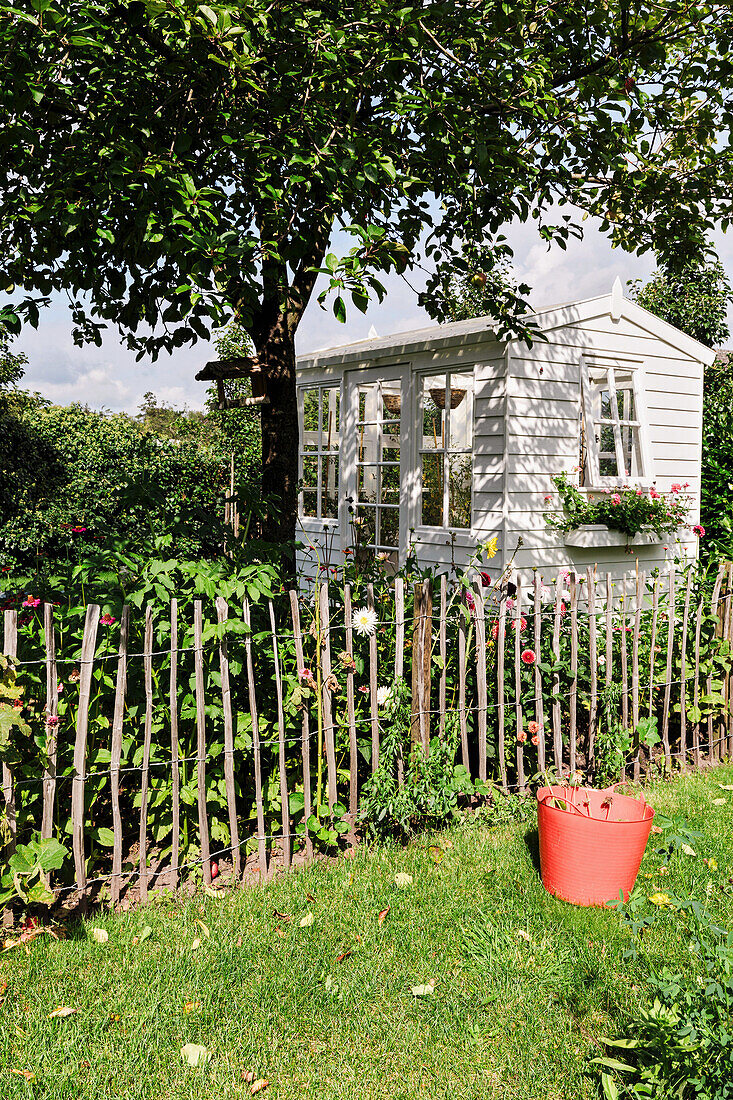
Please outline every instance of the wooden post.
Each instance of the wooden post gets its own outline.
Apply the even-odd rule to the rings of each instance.
[[[353,691],[353,669],[349,669],[347,673],[347,721],[349,725],[349,815],[352,828],[359,809],[359,749],[357,743],[357,719],[354,714]],[[351,584],[346,584],[343,591],[343,617],[346,628],[346,639],[348,656],[353,660],[353,626],[351,622]],[[395,651],[395,665],[402,664],[402,656],[399,645]],[[404,605],[403,607],[403,625],[404,623]],[[401,659],[397,662],[398,653]],[[395,602],[397,597],[395,586]],[[401,610],[397,608],[397,616]],[[395,677],[397,672],[395,667]]]
[[[695,714],[695,720],[693,724],[693,758],[695,766],[700,766],[701,762],[700,741],[700,718],[699,714],[700,696],[700,648],[702,619],[704,611],[704,599],[701,592],[697,609],[695,625],[694,658],[694,686],[693,703]]]
[[[594,567],[588,567],[587,572],[587,595],[589,639],[590,691],[589,721],[588,730],[588,764],[592,771],[595,761],[595,741],[597,726],[597,705],[598,671],[596,600],[596,575]]]
[[[87,740],[93,664],[100,612],[99,604],[87,605],[80,660],[79,701],[77,713],[74,759],[74,772],[72,788],[72,843],[75,865],[75,873],[77,888],[83,892],[86,887],[86,875],[84,845],[84,802]]]
[[[178,733],[178,699],[177,683],[178,661],[178,600],[173,598],[170,607],[170,625],[171,631],[170,656],[169,697],[172,785],[172,850],[171,854],[172,876],[172,886],[174,890],[178,887],[179,873],[180,817],[180,783]]]
[[[522,585],[521,576],[517,573],[516,592],[513,617],[514,635],[514,677],[516,728],[517,735],[516,750],[517,776],[519,792],[524,794],[525,786],[523,751],[523,744],[519,737],[523,732],[522,690],[521,679],[521,649],[522,645],[521,630],[521,617]]]
[[[111,890],[111,903],[114,907],[119,900],[121,885],[122,851],[123,836],[119,792],[119,784],[127,678],[127,662],[128,656],[130,608],[126,603],[122,610],[120,625],[120,637],[116,677],[115,697],[111,738],[111,758],[110,767],[113,832],[113,852]]]
[[[439,685],[439,735],[442,740],[445,730],[446,712],[447,662],[447,630],[446,626],[447,604],[447,579],[445,574],[441,574],[440,579],[439,643],[439,654],[441,662],[441,669]]]
[[[684,768],[687,757],[687,680],[686,659],[688,639],[687,639],[692,581],[694,576],[690,567],[687,576],[683,613],[680,660],[680,763]]]
[[[411,736],[413,744],[420,743],[426,756],[429,750],[430,728],[430,660],[432,613],[432,593],[430,582],[427,580],[414,586],[413,639],[412,658],[412,719]]]
[[[646,574],[638,571],[638,561],[637,564],[634,618],[632,649],[632,719],[634,731],[633,736],[633,780],[638,783],[640,776],[640,749],[638,729],[640,717],[639,658],[640,631],[643,596],[645,589]]]
[[[194,603],[194,637],[195,683],[197,741],[197,777],[198,813],[201,861],[204,881],[207,885],[211,885],[211,868],[209,834],[206,799],[206,726],[203,645],[202,602],[197,599]]]
[[[458,707],[462,762],[465,768],[469,769],[469,757],[466,710],[466,664],[467,660],[466,609],[461,605],[458,615]]]
[[[283,860],[285,869],[289,870],[291,862],[291,847],[289,801],[289,795],[287,781],[285,742],[285,728],[282,683],[277,637],[277,630],[273,602],[269,599],[269,611],[271,627],[276,687],[278,722],[278,751],[282,825],[283,837]]]
[[[307,824],[312,812],[311,775],[310,764],[310,734],[308,708],[304,705],[302,709],[302,718],[301,749],[303,773],[304,820]],[[298,595],[296,591],[290,590],[289,596],[290,600],[296,658],[296,667],[299,680],[305,668],[301,630]],[[352,656],[351,633],[351,609],[350,588],[347,584],[345,596],[345,610],[347,630],[347,650]],[[353,768],[353,753],[351,737],[351,727],[353,723],[353,674],[349,673],[347,677],[347,699],[349,694],[349,687],[351,692],[350,754]],[[305,835],[305,851],[308,858],[312,857],[313,847],[311,834],[306,826]],[[350,813],[357,812],[351,809],[352,795],[350,794]]]
[[[234,776],[234,742],[233,721],[226,628],[228,617],[228,605],[225,599],[219,595],[215,602],[218,623],[222,631],[219,646],[219,656],[224,734],[224,773],[234,878],[239,879],[241,872],[241,859]]]
[[[369,691],[372,749],[372,771],[377,769],[379,758],[379,723],[377,694],[378,690],[377,645],[377,630],[369,638],[369,675],[370,693]],[[367,587],[367,608],[376,613],[373,584],[369,583]]]
[[[718,618],[716,626],[716,637],[720,637],[720,621],[718,616],[718,608],[719,598],[722,582],[726,569],[726,563],[721,563],[718,569],[711,599],[711,615]],[[712,713],[710,711],[707,721],[709,756],[711,761],[720,758],[719,747],[714,738],[714,727]],[[709,698],[712,693],[712,673],[706,679],[706,692]]]
[[[538,770],[542,773],[546,771],[545,756],[545,741],[544,718],[542,686],[542,676],[540,668],[541,659],[542,599],[542,579],[535,571],[534,580],[534,645],[536,656],[534,667],[535,704],[535,717],[538,727]]]
[[[148,893],[147,850],[147,819],[150,757],[151,747],[153,700],[152,695],[152,652],[153,634],[152,609],[149,604],[146,608],[143,658],[144,674],[145,709],[143,755],[141,771],[141,794],[139,828],[139,886],[141,902],[146,904]]]
[[[497,709],[498,731],[498,746],[500,773],[503,791],[508,791],[506,760],[505,735],[505,685],[504,681],[505,665],[506,615],[506,600],[503,596],[500,600],[497,639]]]
[[[396,631],[395,648],[395,679],[398,683],[404,676],[405,617],[404,596],[404,579],[397,577],[395,581],[395,627]],[[400,749],[397,762],[397,781],[400,788],[404,786],[404,763],[402,747]],[[353,681],[352,684],[352,695],[351,714],[353,718]],[[354,769],[356,772],[356,748],[354,754]],[[354,731],[354,745],[356,745],[356,736]],[[356,789],[356,781],[353,788]]]
[[[611,579],[611,575],[606,573],[606,628],[605,651],[605,686],[608,687],[612,683],[613,667],[613,626],[612,622],[613,608],[613,583]]]
[[[576,772],[577,711],[578,644],[578,582],[574,573],[570,580],[571,604],[571,684],[569,700],[569,767],[572,774]]]
[[[654,675],[656,655],[656,648],[658,617],[659,575],[654,578],[652,608],[651,639],[650,660],[649,683],[649,717],[653,715],[654,707]]]
[[[666,662],[666,678],[663,711],[662,739],[664,747],[666,768],[668,772],[671,765],[671,754],[669,738],[669,722],[673,660],[676,603],[675,598],[675,570],[671,569],[669,576],[667,657]]]
[[[17,828],[15,798],[13,775],[9,766],[3,760],[2,767],[2,780],[6,819],[9,835],[6,847],[6,852],[8,857],[15,852],[17,840]],[[4,642],[3,649],[4,655],[15,660],[17,656],[17,610],[5,610],[4,615]]]
[[[47,602],[44,605],[44,627],[46,658],[46,712],[47,716],[46,737],[46,756],[47,762],[44,768],[42,821],[41,826],[41,838],[50,839],[53,833],[53,817],[56,787],[58,705],[58,689],[55,636],[53,605]],[[47,874],[44,880],[48,886],[50,878]]]
[[[329,684],[331,673],[330,634],[330,612],[328,588],[328,581],[319,586],[317,596],[319,600],[321,632],[323,643],[321,655],[322,669],[322,700],[324,731],[327,765],[328,799],[329,812],[333,809],[337,796],[335,741],[331,699],[331,688]],[[378,725],[377,727],[377,754],[378,752]],[[373,770],[376,766],[373,756]]]
[[[252,655],[251,616],[249,601],[246,597],[243,601],[243,618],[247,631],[245,635],[245,648],[247,667],[249,701],[252,726],[254,776],[259,868],[262,881],[267,877],[267,853],[265,833],[262,787],[261,755],[258,716],[256,698],[253,660]]]
[[[621,667],[622,701],[622,719],[624,730],[629,731],[629,704],[628,667],[628,654],[626,634],[626,590],[625,577],[624,584],[624,590],[621,597],[619,617],[620,621],[620,645]],[[621,779],[625,778],[626,772],[625,761],[621,771]]]
[[[480,580],[474,584],[474,596],[476,623],[475,635],[476,639],[477,701],[478,756],[479,772],[479,779],[485,782],[487,777],[487,678],[485,608],[481,584]]]
[[[553,697],[552,708],[553,741],[555,769],[559,778],[562,773],[563,756],[562,745],[561,714],[561,706],[559,697],[560,685],[559,672],[554,672],[552,683],[552,693]],[[555,600],[553,634],[552,647],[553,663],[558,664],[560,657],[560,633],[562,606],[562,578],[558,575],[555,586]]]

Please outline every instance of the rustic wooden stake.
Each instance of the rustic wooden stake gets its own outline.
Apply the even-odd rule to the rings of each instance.
[[[15,852],[17,840],[17,828],[15,798],[13,774],[9,766],[3,760],[2,767],[2,778],[6,820],[9,836],[6,846],[6,852],[8,857]],[[4,615],[4,655],[16,659],[17,655],[17,610],[5,610]]]
[[[497,639],[497,709],[499,766],[503,792],[508,792],[506,760],[505,731],[505,685],[504,680],[505,664],[506,620],[506,599],[502,597],[499,607],[499,613]]]
[[[46,737],[46,756],[47,762],[44,768],[41,838],[50,839],[53,833],[53,818],[56,788],[57,744],[58,689],[55,634],[53,605],[47,602],[44,605],[44,628],[46,659],[46,712],[47,716]],[[48,887],[50,875],[45,875],[44,880]]]
[[[597,728],[598,660],[597,643],[596,594],[596,576],[595,567],[588,567],[587,572],[587,591],[589,643],[590,687],[590,699],[588,733],[588,765],[592,771],[595,763],[595,740]]]
[[[247,631],[245,635],[245,649],[247,665],[248,689],[252,728],[255,793],[258,851],[260,877],[262,882],[266,877],[268,872],[262,788],[261,752],[260,745],[259,724],[257,708],[252,650],[251,614],[249,601],[246,597],[243,601],[243,618]]]
[[[179,879],[180,820],[180,782],[178,732],[178,687],[177,683],[178,665],[178,600],[173,598],[170,607],[170,625],[171,631],[170,656],[169,695],[172,790],[172,848],[171,857],[173,890],[177,890]]]
[[[606,627],[605,650],[605,684],[607,688],[612,683],[613,668],[613,625],[612,621],[613,609],[613,583],[611,579],[611,575],[606,573]]]
[[[395,681],[401,681],[404,676],[405,619],[404,592],[404,579],[397,577],[395,581],[395,615],[396,629],[395,652]],[[402,748],[400,749],[397,761],[397,781],[400,788],[404,787],[404,761]],[[352,714],[353,712],[353,682],[352,684]],[[353,757],[356,761],[356,751]]]
[[[711,615],[717,619],[715,636],[720,638],[721,632],[721,626],[718,611],[719,596],[724,575],[727,567],[725,563],[721,563],[718,569],[711,599]],[[720,755],[718,745],[714,738],[714,726],[712,712],[710,712],[707,721],[709,757],[712,761],[718,759]],[[706,692],[709,698],[712,693],[712,673],[706,679]]]
[[[680,766],[685,767],[687,759],[687,681],[686,658],[688,640],[687,636],[688,630],[691,590],[693,578],[692,570],[688,569],[683,612],[680,661]]]
[[[115,696],[111,740],[111,758],[110,767],[113,832],[113,852],[111,890],[111,904],[113,908],[119,901],[121,887],[122,861],[122,845],[123,839],[119,792],[120,771],[125,703],[127,683],[127,662],[128,656],[130,608],[126,603],[122,610],[120,625],[120,637],[116,677]]]
[[[209,834],[206,799],[206,725],[203,653],[203,643],[202,602],[197,599],[194,603],[194,636],[195,682],[197,740],[197,775],[198,813],[201,861],[204,881],[206,885],[211,885],[211,867]]]
[[[576,770],[577,732],[577,693],[578,653],[578,584],[576,576],[572,574],[570,582],[571,602],[570,612],[571,616],[571,684],[569,696],[569,770],[574,774]]]
[[[665,765],[668,772],[671,767],[671,754],[669,738],[669,723],[674,642],[676,603],[675,582],[676,578],[674,568],[669,573],[668,624],[665,694],[664,693],[662,738],[665,755]]]
[[[652,716],[654,709],[654,675],[656,655],[656,648],[658,617],[659,583],[659,574],[654,577],[652,608],[651,642],[650,657],[649,686],[649,717]]]
[[[149,768],[151,749],[153,699],[152,692],[152,654],[153,632],[152,609],[149,604],[146,608],[143,658],[144,676],[145,708],[143,753],[141,772],[141,794],[139,828],[139,886],[141,903],[146,904],[148,895],[147,842],[147,822],[149,775]]]
[[[477,714],[479,779],[485,782],[487,777],[487,681],[485,608],[481,584],[480,580],[474,584],[474,595],[476,626],[475,634],[476,638],[477,701],[478,710]]]
[[[346,675],[347,719],[349,734],[349,815],[352,831],[358,810],[358,750],[355,717],[354,670],[349,668]],[[346,584],[344,594],[344,606],[346,649],[347,654],[353,661],[353,635],[351,586]],[[397,650],[395,661],[397,665]]]
[[[447,661],[447,630],[446,626],[447,604],[447,577],[443,573],[440,578],[439,647],[439,654],[441,662],[441,668],[439,686],[439,737],[444,738],[446,716]]]
[[[521,649],[522,645],[521,630],[521,617],[522,585],[521,576],[517,575],[515,600],[513,612],[514,640],[514,677],[515,699],[516,730],[517,736],[516,749],[517,776],[519,792],[524,794],[525,786],[523,751],[523,744],[519,736],[524,733],[523,726],[523,716],[521,696]]]
[[[379,724],[377,695],[378,689],[377,646],[377,636],[376,631],[369,638],[369,672],[370,694],[369,692],[372,747],[372,771],[377,769],[379,758]],[[367,587],[367,607],[376,613],[373,584],[369,583]]]
[[[644,572],[639,573],[637,560],[634,620],[632,650],[632,719],[634,732],[633,737],[633,776],[635,783],[640,780],[640,749],[638,728],[640,719],[639,656],[640,632],[643,595],[645,588],[646,576]]]
[[[281,808],[283,839],[283,859],[285,870],[289,870],[291,862],[291,847],[289,801],[289,795],[287,781],[285,741],[285,728],[282,684],[276,624],[273,602],[269,599],[269,613],[271,626],[276,688],[278,720],[278,749]]]
[[[331,812],[337,799],[335,740],[331,698],[331,686],[329,682],[331,675],[330,630],[330,610],[328,588],[327,582],[320,585],[319,595],[320,621],[323,644],[321,655],[322,667],[322,703],[328,779],[328,805]],[[376,749],[378,762],[378,724]],[[377,767],[373,758],[373,768]]]
[[[466,611],[461,604],[458,613],[458,674],[459,678],[458,691],[458,707],[462,762],[465,768],[469,768],[469,756],[466,707],[466,675],[467,653],[466,618]]]
[[[228,605],[225,599],[219,595],[215,602],[218,624],[222,630],[219,646],[219,656],[224,734],[224,773],[234,878],[239,879],[241,872],[241,860],[240,843],[236,805],[234,770],[234,735],[226,625],[228,618]],[[273,623],[273,643],[276,647],[275,630]]]
[[[100,612],[99,604],[87,605],[80,660],[79,699],[77,714],[74,756],[74,773],[72,787],[72,843],[75,865],[75,873],[77,888],[83,892],[86,888],[86,875],[84,845],[84,802],[87,740],[93,665]]]
[[[700,649],[702,621],[704,610],[704,600],[701,594],[697,609],[695,624],[694,657],[694,675],[693,704],[695,715],[695,720],[693,724],[693,758],[695,766],[700,766],[701,762],[700,741],[700,717],[699,713],[700,699]]]
[[[310,755],[310,736],[308,706],[302,706],[301,747],[303,774],[304,819],[306,824],[312,814],[311,774]],[[302,640],[298,594],[291,589],[289,595],[293,627],[297,674],[300,682],[305,667]],[[347,623],[347,651],[352,654],[350,631],[351,609],[350,588],[347,584],[345,596],[345,611]],[[350,685],[351,693],[350,754],[353,760],[351,744],[351,726],[353,722],[353,674],[349,673],[347,677],[347,699]],[[313,844],[310,832],[306,826],[305,837],[305,853],[309,859],[313,853]],[[356,809],[351,810],[352,794],[350,785],[350,813],[356,813]]]
[[[552,693],[553,697],[552,708],[553,742],[555,770],[559,778],[562,773],[563,754],[562,749],[561,708],[559,695],[560,687],[560,681],[559,672],[553,672]],[[559,663],[560,655],[560,634],[562,607],[562,578],[558,575],[555,586],[555,602],[552,647],[553,664]]]
[[[432,615],[432,590],[428,580],[414,586],[413,640],[412,657],[412,719],[411,736],[413,744],[421,744],[425,755],[429,752],[430,708],[430,658]]]
[[[535,572],[534,579],[534,645],[536,656],[534,667],[535,709],[535,717],[538,727],[538,768],[541,773],[546,771],[545,756],[545,740],[542,677],[540,666],[542,660],[541,651],[542,616],[542,580],[539,574]]]

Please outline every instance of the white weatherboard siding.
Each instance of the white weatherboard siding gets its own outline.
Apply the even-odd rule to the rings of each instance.
[[[699,520],[703,368],[715,354],[622,297],[619,284],[610,295],[541,312],[535,318],[546,338],[529,348],[521,342],[497,343],[487,318],[454,323],[320,352],[298,360],[298,385],[337,382],[343,416],[340,458],[343,483],[354,486],[356,424],[349,417],[359,379],[402,378],[401,494],[400,498],[401,560],[408,545],[413,545],[421,565],[441,570],[467,566],[480,542],[498,536],[499,554],[493,573],[511,561],[527,580],[535,567],[550,581],[561,567],[570,567],[583,574],[591,564],[617,578],[639,569],[667,568],[677,552],[694,557],[698,541],[687,532],[677,545],[670,542],[631,547],[611,546],[586,549],[566,545],[563,537],[545,524],[546,496],[553,494],[552,475],[577,467],[584,364],[635,364],[640,410],[653,479],[659,492],[668,493],[673,483],[689,482],[693,504],[692,523]],[[421,526],[421,498],[419,397],[423,375],[457,370],[470,371],[473,380],[474,411],[472,528],[452,531]],[[338,521],[302,519],[301,538],[316,547],[318,557],[333,566],[342,564],[351,536],[346,499],[340,500]]]

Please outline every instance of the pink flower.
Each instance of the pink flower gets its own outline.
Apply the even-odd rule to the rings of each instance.
[[[52,728],[58,725],[59,721],[59,717],[55,715],[47,716],[46,723],[47,726]]]
[[[700,538],[705,537],[705,529],[702,525],[698,524],[693,525],[691,529],[694,534]]]
[[[83,533],[87,531],[87,527],[83,526],[73,526],[72,529],[72,533]]]
[[[682,487],[680,483],[675,483],[671,485],[671,492],[674,494],[681,492]]]
[[[611,498],[611,504],[615,506],[621,504],[621,496],[616,492]]]
[[[513,598],[509,597],[506,601],[506,606],[507,610],[511,610],[513,609],[515,604],[515,600]]]
[[[517,736],[517,741],[524,744],[527,740],[527,734],[524,730],[520,730]]]
[[[498,621],[493,623],[492,630],[492,636],[495,641],[498,636],[499,630],[499,626]]]
[[[527,625],[527,621],[525,617],[521,617],[519,623],[519,627],[520,633],[524,631]],[[517,620],[513,618],[512,623],[512,627],[516,632],[517,628]]]
[[[466,591],[465,595],[466,603],[470,611],[473,612],[475,611],[475,600],[473,595],[470,591]]]
[[[39,606],[41,602],[40,598],[35,598],[32,596],[28,596],[24,602],[23,600],[22,606],[29,608],[35,608]]]
[[[57,686],[57,692],[58,694],[62,694],[64,690],[64,686],[63,683],[59,682]]]
[[[637,488],[636,491],[636,495],[639,496],[643,496],[643,491],[641,488]]]
[[[660,498],[660,494],[657,491],[653,485],[650,489],[649,494],[651,499],[655,500]]]
[[[521,658],[523,662],[527,665],[531,665],[535,663],[536,657],[535,651],[530,648],[526,648],[521,654]]]
[[[687,490],[690,486],[690,484],[689,482],[685,482],[684,484],[683,482],[683,489]]]
[[[551,495],[546,495],[544,498],[545,503],[549,503],[552,499]]]
[[[531,741],[532,745],[537,746],[539,743],[539,738],[537,735],[533,735],[531,739]]]
[[[308,668],[303,668],[300,673],[300,678],[303,683],[310,687],[315,687],[315,682],[312,671]]]
[[[358,688],[360,693],[366,694],[369,692],[369,688],[367,686],[363,685]]]
[[[100,624],[105,626],[109,626],[116,622],[116,618],[110,614],[107,613],[100,618]]]
[[[530,734],[534,735],[539,733],[540,727],[539,723],[534,720],[530,720],[527,725],[527,729]]]

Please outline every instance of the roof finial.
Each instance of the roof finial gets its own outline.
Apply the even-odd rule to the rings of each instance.
[[[613,284],[611,295],[611,318],[614,322],[618,322],[621,318],[624,298],[623,287],[620,277],[617,276]]]

